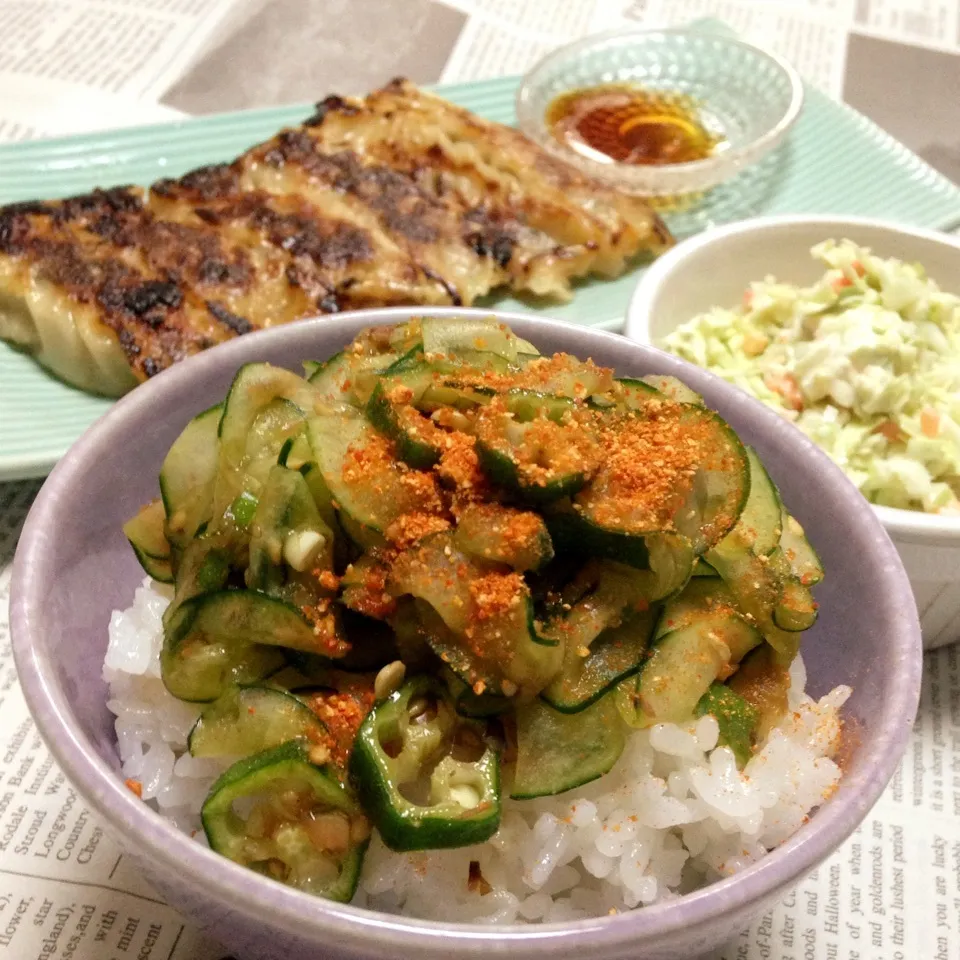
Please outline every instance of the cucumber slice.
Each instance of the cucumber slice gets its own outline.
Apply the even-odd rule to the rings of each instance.
[[[466,356],[471,359],[478,352],[495,354],[513,364],[521,351],[527,353],[536,353],[536,348],[516,336],[507,325],[492,318],[461,317],[457,318],[424,317],[421,322],[423,342],[423,352],[428,356]]]
[[[235,530],[224,528],[215,532],[207,533],[189,542],[178,561],[174,600],[164,613],[164,623],[169,622],[179,605],[195,596],[221,590],[227,585],[231,572],[240,562],[243,545]]]
[[[588,402],[591,406],[602,410],[619,409],[625,411],[643,411],[648,409],[652,402],[660,402],[666,398],[654,387],[640,379],[630,378],[616,378],[611,390],[591,397]]]
[[[723,684],[714,683],[699,701],[696,708],[696,716],[701,717],[710,713],[717,720],[719,731],[718,745],[731,747],[740,768],[744,767],[752,755],[752,743],[758,720],[758,713],[745,699]]]
[[[135,516],[124,525],[123,530],[141,565],[150,576],[161,582],[173,582],[173,571],[171,563],[171,546],[165,535],[166,514],[162,499],[156,499],[142,507]]]
[[[823,579],[824,571],[820,558],[806,537],[802,525],[783,508],[780,543],[780,549],[788,564],[792,575],[802,584],[808,587],[814,586]]]
[[[732,533],[707,553],[707,559],[718,572],[735,599],[737,608],[753,622],[787,664],[791,661],[799,649],[800,637],[797,631],[783,630],[773,619],[789,575],[784,559],[775,551],[768,557],[757,557]]]
[[[218,699],[205,709],[188,736],[188,751],[195,757],[247,756],[302,737],[313,744],[323,744],[327,738],[326,727],[300,699],[281,689],[259,685],[230,687]]]
[[[137,558],[145,572],[156,581],[164,583],[174,583],[175,577],[171,559],[169,558],[157,558],[137,553]]]
[[[180,604],[166,626],[165,634],[173,648],[201,639],[210,640],[217,638],[240,645],[257,643],[316,653],[320,651],[313,627],[296,608],[282,600],[249,590],[222,590],[196,596]]]
[[[430,609],[427,604],[411,596],[398,598],[395,612],[389,617],[388,621],[401,660],[410,667],[421,668],[434,662],[434,655],[428,643],[427,633],[420,615],[421,606]]]
[[[226,398],[218,430],[220,441],[220,470],[239,467],[247,454],[251,431],[259,414],[274,400],[285,400],[293,404],[306,415],[312,414],[318,402],[318,391],[309,382],[288,370],[265,363],[252,363],[241,367],[234,379]],[[276,462],[277,450],[270,462]]]
[[[357,556],[354,544],[344,531],[333,501],[333,496],[316,462],[311,460],[298,469],[306,482],[322,519],[334,534],[334,551],[335,569],[342,570]],[[309,432],[307,438],[309,444]]]
[[[744,546],[758,556],[768,556],[777,546],[781,540],[783,507],[778,490],[754,450],[747,448],[750,470],[749,494],[739,519],[732,532]]]
[[[652,650],[634,685],[634,724],[640,726],[663,722],[684,723],[692,719],[697,704],[713,683],[763,640],[762,635],[739,614],[729,595],[719,591],[715,580],[696,579],[691,581],[682,593],[665,605],[655,630]]]
[[[395,443],[397,455],[413,468],[428,469],[439,460],[445,435],[430,419],[419,412],[417,404],[434,379],[424,364],[424,369],[418,369],[407,374],[383,379],[377,382],[366,408],[366,416],[374,427]]]
[[[362,543],[368,539],[363,529],[381,535],[388,525],[403,514],[424,509],[423,487],[404,482],[406,467],[396,461],[391,444],[359,413],[346,409],[315,416],[308,422],[308,431],[315,458],[323,478],[337,505],[341,520],[348,533]],[[348,519],[356,526],[350,529]]]
[[[202,823],[211,848],[226,857],[295,888],[339,902],[348,902],[355,894],[370,827],[354,798],[332,774],[310,763],[308,749],[303,742],[294,741],[237,762],[215,782],[201,810]],[[245,819],[237,812],[238,800],[247,803],[254,801],[252,810]]]
[[[294,470],[301,470],[311,462],[313,456],[304,424],[304,429],[287,438],[282,447],[277,459],[278,464]]]
[[[628,378],[617,378],[613,394],[616,402],[630,410],[646,410],[650,405],[651,401],[659,401],[663,400],[663,394],[654,386],[640,379]]]
[[[590,424],[572,417],[562,424],[543,416],[524,422],[514,416],[503,399],[496,399],[482,410],[475,420],[476,448],[482,469],[494,483],[515,493],[528,502],[542,504],[572,495],[582,488],[600,464],[601,452]]]
[[[780,597],[773,614],[774,623],[781,629],[792,632],[805,631],[814,625],[818,615],[818,606],[808,587],[794,579],[788,579],[784,584]]]
[[[673,533],[652,532],[642,535],[628,534],[605,528],[591,522],[568,504],[561,504],[546,514],[547,525],[558,553],[611,559],[651,573],[650,583],[646,589],[649,600],[658,600],[682,588],[690,577],[696,558],[692,545],[687,538]]]
[[[525,500],[533,504],[544,504],[572,495],[582,488],[588,478],[584,471],[574,468],[565,473],[559,472],[555,463],[549,462],[546,468],[550,478],[539,482],[525,477],[523,471],[524,462],[515,454],[483,441],[477,441],[476,448],[481,467],[492,482],[518,494]]]
[[[652,387],[666,397],[679,403],[703,406],[703,398],[680,380],[672,376],[651,374],[641,378],[642,382]]]
[[[589,398],[606,394],[613,386],[614,382],[611,371],[597,366],[590,361],[582,361],[572,355],[558,354],[553,357],[525,363],[517,386],[545,395],[567,398],[589,404]]]
[[[454,535],[455,542],[465,553],[480,559],[507,565],[518,571],[537,570],[553,559],[554,550],[546,524],[538,514],[495,504],[470,504],[460,511]]]
[[[429,536],[399,555],[393,566],[388,588],[394,595],[411,595],[428,606],[421,610],[431,648],[476,691],[530,696],[539,692],[559,670],[563,652],[556,640],[540,638],[535,631],[529,590],[521,577],[485,569],[461,552],[450,532]]]
[[[356,520],[342,505],[338,503],[338,518],[339,526],[351,543],[355,546],[354,555],[365,550],[374,549],[386,546],[386,539],[380,531],[369,525]]]
[[[170,554],[170,545],[164,532],[165,512],[162,500],[158,498],[146,504],[124,525],[123,530],[137,554],[155,558],[168,558]]]
[[[280,649],[257,645],[236,645],[213,640],[181,644],[175,649],[165,645],[161,653],[161,672],[165,687],[176,698],[189,702],[207,702],[216,700],[231,684],[251,683],[267,678],[284,667],[285,659]]]
[[[649,415],[608,415],[600,434],[605,457],[591,480],[574,498],[575,508],[592,526],[620,537],[644,538],[652,532],[675,531],[689,539],[698,555],[723,538],[737,522],[749,491],[749,465],[743,446],[733,431],[715,412],[687,404],[662,404]],[[669,463],[662,460],[667,450]]]
[[[567,644],[561,672],[540,695],[554,709],[564,713],[577,713],[587,708],[619,683],[641,670],[651,637],[655,618],[650,610],[629,615],[620,625],[606,628],[591,642],[585,656],[571,643]]]
[[[337,527],[337,519],[336,510],[333,503],[333,496],[316,462],[311,460],[298,469],[305,480],[320,514],[325,523],[336,533]]]
[[[671,632],[701,623],[706,619],[732,619],[732,624],[711,639],[723,642],[729,651],[729,661],[737,664],[748,652],[761,643],[763,638],[757,629],[745,619],[737,608],[733,595],[721,581],[702,578],[690,581],[681,593],[667,601],[658,620],[654,635],[657,641]]]
[[[402,418],[400,407],[411,406],[428,415],[442,408],[448,413],[455,411],[471,411],[490,402],[497,392],[489,383],[493,374],[505,374],[510,370],[505,361],[493,354],[476,354],[476,366],[437,359],[426,362],[421,352],[399,361],[384,374],[367,407],[367,415],[379,428],[398,441],[411,431],[404,418],[416,427],[417,421],[408,415]],[[520,419],[531,419],[538,411],[551,410],[558,419],[561,406],[566,411],[571,401],[518,389],[502,393],[506,407]],[[410,439],[423,443],[443,437],[443,432],[432,433],[428,438],[416,435],[423,432],[423,424]]]
[[[252,591],[228,590],[196,596],[178,605],[165,625],[161,664],[164,683],[174,696],[188,701],[207,701],[217,699],[231,683],[251,683],[262,679],[282,667],[285,659],[280,647],[317,652],[320,645],[312,627],[297,609],[282,601]]]
[[[617,626],[637,612],[649,609],[651,599],[646,595],[652,579],[634,568],[608,560],[592,560],[587,563],[561,592],[563,614],[552,618],[539,631],[542,636],[554,639],[576,655],[576,651],[589,647],[598,636],[608,628]]]
[[[166,516],[166,535],[172,546],[182,549],[201,525],[211,517],[213,492],[219,455],[218,429],[223,410],[222,402],[199,414],[188,423],[166,455],[159,476],[159,485]]]
[[[310,381],[321,399],[332,405],[346,404],[361,409],[367,402],[381,374],[400,358],[400,354],[393,352],[369,355],[346,350],[332,357],[309,377]]]
[[[433,606],[418,597],[416,601],[418,613],[429,648],[479,696],[514,697],[528,698],[539,692],[556,674],[562,662],[562,648],[552,640],[546,640],[538,635],[531,603],[522,604],[509,618],[505,616],[470,637],[452,630]],[[496,650],[507,650],[507,660],[497,660]],[[494,642],[482,645],[488,637]]]
[[[709,435],[699,446],[700,458],[694,484],[675,522],[677,531],[689,538],[698,556],[721,540],[735,527],[747,503],[751,485],[750,461],[746,449],[736,434],[723,419],[713,412],[687,406],[685,410],[698,416]]]
[[[465,382],[454,377],[447,376],[440,380],[434,380],[424,392],[418,404],[418,408],[425,413],[432,413],[439,409],[450,408],[456,411],[470,411],[488,403],[496,392],[491,388]]]
[[[271,469],[254,516],[249,548],[249,564],[245,575],[247,586],[290,601],[299,607],[316,599],[317,585],[310,575],[315,570],[333,571],[334,534],[321,517],[306,481],[300,472],[277,465]]]
[[[597,779],[613,767],[623,750],[626,739],[626,730],[611,696],[605,696],[578,714],[570,715],[559,712],[540,700],[519,706],[516,713],[517,734],[517,755],[510,796],[515,799],[527,799],[558,794]]]
[[[540,418],[545,418],[556,423],[562,423],[566,417],[577,409],[574,401],[571,397],[553,395],[538,391],[516,388],[502,394],[502,400],[508,412],[520,423],[527,423]]]
[[[301,408],[285,398],[278,398],[267,403],[257,414],[247,436],[244,454],[236,472],[252,482],[254,487],[263,483],[269,470],[278,463],[287,464],[295,447],[302,454],[305,446],[309,453],[309,446],[305,437],[305,415]]]
[[[221,523],[220,518],[229,513],[235,521],[234,509],[244,497],[259,498],[271,470],[279,461],[288,459],[291,451],[305,432],[305,415],[299,406],[282,397],[268,400],[256,413],[252,424],[245,438],[243,454],[238,461],[230,463],[221,455],[218,464],[214,487],[211,525],[216,529]]]
[[[657,640],[634,688],[635,693],[633,725],[643,727],[656,723],[684,723],[690,720],[697,703],[727,664],[727,658],[721,647],[712,641],[710,635],[713,631],[723,629],[728,622],[725,618],[706,618],[701,622],[676,630]]]
[[[407,350],[402,352],[384,371],[384,375],[389,376],[393,376],[407,371],[419,366],[425,362],[422,339],[417,339]]]

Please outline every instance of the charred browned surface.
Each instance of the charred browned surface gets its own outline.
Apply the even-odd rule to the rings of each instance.
[[[520,228],[515,219],[502,212],[496,221],[489,218],[485,230],[497,233],[485,244],[476,243],[478,231],[471,206],[456,191],[438,192],[426,188],[412,172],[395,169],[386,163],[372,162],[358,150],[327,150],[326,145],[301,129],[285,131],[266,144],[250,152],[244,160],[249,176],[259,184],[284,183],[323,208],[353,217],[373,231],[385,235],[416,264],[441,281],[453,304],[468,303],[508,279],[501,264],[489,251],[498,240],[500,255]]]
[[[594,272],[615,276],[639,251],[660,249],[669,242],[668,232],[642,201],[613,193],[549,156],[514,130],[484,121],[399,79],[363,100],[327,97],[301,127],[284,131],[231,162],[202,167],[179,178],[159,180],[147,193],[137,187],[117,187],[59,201],[24,203],[0,208],[0,294],[25,300],[37,283],[85,309],[83,316],[111,331],[131,368],[141,380],[192,353],[251,330],[321,313],[377,305],[466,305],[503,283],[541,295],[567,296],[572,278]]]
[[[351,215],[351,209],[340,204],[331,216],[296,191],[278,194],[259,189],[229,192],[222,190],[201,200],[189,184],[182,190],[178,183],[168,182],[151,196],[151,207],[160,215],[228,240],[235,248],[252,251],[255,286],[272,289],[270,304],[237,303],[237,309],[246,309],[252,321],[261,326],[292,320],[316,312],[328,312],[368,305],[421,303],[450,304],[444,289],[382,230]]]
[[[444,100],[425,93],[400,79],[361,101],[327,98],[304,130],[327,151],[350,149],[362,154],[368,163],[379,163],[412,176],[422,188],[439,196],[454,196],[500,223],[512,223],[505,231],[513,252],[509,269],[512,284],[521,290],[545,286],[562,296],[571,278],[593,272],[613,275],[622,271],[630,258],[641,251],[656,252],[670,243],[669,232],[641,198],[626,196],[593,181],[545,152],[515,130],[484,120]]]
[[[240,172],[236,165],[225,163],[198,168],[175,180],[171,179],[160,180],[153,185],[152,192],[162,197],[196,203],[225,198],[235,194],[241,190]]]
[[[130,366],[141,378],[151,376],[174,362],[234,335],[234,331],[223,329],[188,287],[167,272],[154,268],[136,241],[149,217],[136,194],[109,190],[25,210],[6,208],[0,215],[0,252],[25,260],[36,283],[51,287],[77,305],[93,308],[101,323],[114,332]]]

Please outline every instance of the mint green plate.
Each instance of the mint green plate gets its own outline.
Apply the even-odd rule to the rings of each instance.
[[[908,224],[945,229],[960,223],[960,190],[865,117],[809,88],[805,107],[788,141],[760,173],[745,171],[737,217],[781,213],[832,213],[882,217]],[[310,108],[304,105],[241,112],[187,120],[174,124],[0,146],[0,205],[20,200],[67,196],[102,186],[130,183],[147,184],[160,177],[178,176],[196,166],[223,161],[307,116]],[[45,475],[82,432],[109,407],[111,401],[86,395],[50,377],[26,356],[0,343],[0,481]],[[613,282],[587,282],[579,287],[572,302],[562,305],[520,303],[505,297],[490,301],[504,308],[538,312],[579,324],[619,330],[631,292],[642,270],[637,270]],[[442,87],[439,93],[491,120],[513,124],[516,77]]]

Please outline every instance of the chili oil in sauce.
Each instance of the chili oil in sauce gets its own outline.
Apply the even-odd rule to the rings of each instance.
[[[605,84],[573,90],[556,97],[547,107],[546,120],[548,127],[559,142],[590,158],[637,165],[661,165],[685,163],[704,159],[710,156],[723,137],[707,129],[700,118],[698,105],[695,99],[683,93],[659,90],[646,90],[632,84]]]

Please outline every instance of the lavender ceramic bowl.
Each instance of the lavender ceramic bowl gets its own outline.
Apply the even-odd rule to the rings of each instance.
[[[306,323],[244,337],[177,366],[122,400],[78,441],[52,473],[28,517],[14,566],[12,612],[13,646],[23,688],[39,729],[70,780],[106,821],[165,898],[241,958],[276,960],[416,957],[421,960],[510,956],[512,960],[643,957],[649,960],[696,956],[731,938],[828,855],[853,831],[881,793],[904,749],[918,700],[921,665],[920,629],[908,581],[893,546],[866,501],[821,452],[774,413],[710,375],[658,351],[603,333],[520,315],[502,314],[502,318],[545,351],[565,350],[616,367],[621,374],[665,373],[680,376],[719,410],[760,454],[822,555],[828,574],[818,591],[822,616],[803,641],[811,692],[819,696],[841,681],[854,687],[848,713],[857,719],[858,742],[838,792],[793,838],[746,871],[676,901],[616,916],[563,924],[499,928],[413,921],[319,900],[277,885],[216,855],[175,831],[123,787],[101,672],[110,610],[127,606],[142,574],[121,532],[121,523],[156,492],[156,476],[164,453],[189,417],[222,398],[239,364],[262,359],[297,369],[302,359],[322,359],[342,347],[364,325],[405,320],[414,311],[380,310]]]

